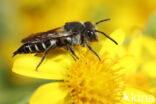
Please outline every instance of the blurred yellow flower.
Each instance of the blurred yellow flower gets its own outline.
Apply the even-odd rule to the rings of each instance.
[[[143,29],[146,25],[148,19],[151,14],[151,13],[155,12],[156,8],[156,4],[155,0],[127,0],[129,1],[121,0],[92,0],[92,2],[89,2],[88,6],[89,5],[93,5],[88,7],[89,9],[87,13],[88,13],[91,18],[96,20],[100,19],[104,17],[110,17],[112,20],[113,21],[108,24],[103,24],[103,25],[106,29],[107,33],[109,30],[109,32],[117,28],[121,28],[127,33],[128,33],[132,31],[132,29],[136,28]],[[86,16],[88,16],[87,14]],[[129,34],[125,34],[127,35]],[[91,3],[93,4],[90,4]],[[93,12],[90,12],[91,11]]]
[[[74,21],[81,21],[85,19],[84,16],[84,12],[87,6],[89,1],[87,0],[81,0],[77,2],[73,1],[74,0],[67,0],[63,1],[55,0],[39,0],[35,1],[29,0],[17,0],[17,3],[20,9],[19,14],[22,19],[24,23],[23,22],[23,27],[26,32],[28,32],[27,36],[29,33],[36,32],[41,32],[41,30],[44,31],[54,28],[64,25],[65,22]],[[76,3],[76,6],[75,4]]]

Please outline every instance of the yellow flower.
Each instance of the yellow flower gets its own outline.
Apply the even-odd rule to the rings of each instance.
[[[70,0],[61,1],[57,0],[39,0],[35,1],[29,0],[18,0],[15,2],[19,5],[17,5],[20,11],[19,12],[19,16],[22,17],[23,26],[25,35],[29,35],[30,33],[34,33],[44,31],[50,30],[50,29],[62,26],[65,22],[74,21],[81,21],[85,19],[84,16],[85,12],[84,12],[88,4],[89,0],[86,1],[82,0],[81,0],[77,2]],[[25,33],[25,31],[27,32],[29,33]],[[76,6],[75,4],[76,3]]]
[[[130,58],[126,56],[121,56],[119,53],[120,48],[124,39],[124,34],[122,30],[117,30],[109,36],[113,37],[119,44],[119,46],[114,45],[111,41],[107,39],[103,41],[101,40],[97,45],[101,45],[101,48],[97,50],[102,60],[103,61],[99,61],[97,57],[92,53],[84,48],[85,49],[77,49],[81,52],[77,52],[80,58],[81,59],[75,62],[67,52],[61,51],[53,50],[53,55],[47,57],[46,61],[39,67],[38,72],[34,71],[36,66],[40,60],[40,57],[35,57],[32,55],[20,55],[15,61],[13,67],[13,72],[23,75],[31,77],[38,78],[57,80],[57,82],[50,83],[43,85],[34,93],[29,102],[31,104],[68,104],[72,103],[79,104],[114,104],[122,102],[123,94],[124,87],[122,74],[120,69],[123,68],[123,70],[127,70],[126,67],[132,63]],[[111,47],[113,51],[110,51]],[[113,48],[117,46],[119,48]],[[105,48],[108,47],[109,49]]]
[[[39,88],[34,94],[30,100],[30,104],[40,104],[44,103],[49,104],[56,104],[54,103],[58,102],[61,104],[67,104],[65,103],[70,104],[72,103],[79,104],[87,103],[85,104],[97,104],[101,103],[104,104],[106,103],[111,104],[111,103],[115,104],[121,101],[122,98],[123,84],[121,76],[117,73],[121,70],[119,69],[113,69],[113,65],[117,64],[117,60],[111,60],[111,62],[106,62],[109,60],[103,57],[107,55],[105,54],[104,53],[102,57],[102,61],[97,60],[97,58],[92,56],[92,55],[91,53],[90,55],[88,51],[81,57],[81,56],[79,57],[83,60],[80,60],[72,65],[71,66],[67,71],[66,75],[64,75],[64,82],[56,82],[44,85]],[[55,98],[51,100],[50,101],[51,98]],[[59,96],[56,95],[58,94]],[[46,97],[41,97],[44,96]],[[60,103],[61,100],[62,102]]]

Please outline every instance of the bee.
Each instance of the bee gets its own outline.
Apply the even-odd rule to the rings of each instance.
[[[79,58],[75,53],[72,47],[73,46],[80,45],[84,47],[85,46],[87,46],[89,50],[95,54],[98,58],[100,60],[101,60],[97,53],[96,53],[88,43],[89,42],[97,42],[98,40],[98,33],[101,33],[112,41],[117,45],[119,44],[113,39],[103,32],[96,29],[96,26],[100,23],[110,20],[111,19],[104,19],[106,20],[101,20],[97,22],[94,25],[93,23],[89,21],[85,22],[66,22],[64,26],[60,27],[44,32],[33,34],[27,37],[20,41],[24,44],[16,50],[13,54],[13,57],[18,54],[24,54],[35,53],[39,53],[43,52],[43,55],[39,63],[36,68],[36,72],[38,68],[44,60],[49,51],[57,47],[67,47],[67,51],[68,50],[71,52],[74,59],[79,59]]]

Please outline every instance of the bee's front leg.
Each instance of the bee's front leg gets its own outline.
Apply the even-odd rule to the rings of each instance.
[[[91,51],[97,56],[100,61],[101,61],[101,58],[99,56],[92,48],[87,42],[88,41],[84,41],[84,42],[90,51]]]

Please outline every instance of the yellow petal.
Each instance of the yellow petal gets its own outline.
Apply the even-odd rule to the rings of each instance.
[[[152,78],[156,78],[156,60],[153,61],[152,61],[145,63],[142,67],[142,69],[146,71],[148,75]]]
[[[118,42],[118,45],[117,45],[111,41],[111,40],[107,38],[102,42],[101,41],[102,47],[99,54],[101,55],[106,52],[110,53],[108,54],[112,56],[113,56],[118,52],[116,51],[120,51],[120,48],[124,40],[124,36],[125,36],[124,32],[120,29],[117,30],[110,35],[110,37],[114,39],[114,40]]]
[[[143,43],[142,41],[143,47],[151,56],[152,56],[156,58],[156,39],[150,37],[144,36],[142,38]]]
[[[130,87],[128,87],[123,94],[124,94],[123,100],[124,104],[154,104],[155,100],[155,97],[153,95],[142,90]]]
[[[125,56],[120,59],[119,60],[117,64],[113,66],[115,67],[113,68],[121,68],[122,67],[123,68],[120,72],[126,75],[130,74],[131,73],[136,73],[137,70],[136,70],[138,66],[138,65],[135,61],[135,59],[131,56]]]
[[[127,79],[126,77],[126,82],[125,80],[126,84],[136,87],[141,88],[146,90],[150,90],[152,85],[151,80],[150,82],[150,78],[146,71],[142,70],[141,70],[136,73],[129,73]]]
[[[140,30],[135,30],[137,31],[134,31],[131,41],[128,47],[128,52],[129,54],[134,56],[135,59],[136,57],[136,61],[142,61],[140,60],[139,60],[141,56],[142,48],[142,37],[141,39],[142,35]]]
[[[67,94],[67,92],[63,89],[62,88],[60,85],[61,82],[53,82],[55,83],[51,83],[40,86],[35,92],[32,96],[29,101],[30,104],[65,104],[63,103]]]
[[[38,69],[38,71],[35,71],[36,67],[40,61],[41,59],[41,57],[36,57],[32,55],[21,55],[17,58],[16,59],[14,62],[13,66],[12,71],[18,74],[26,76],[35,78],[52,79],[63,79],[64,77],[65,72],[66,74],[66,68],[69,67],[72,61],[70,60],[73,60],[71,56],[64,53],[63,55],[63,53],[55,57],[46,57],[44,61],[40,66]]]

